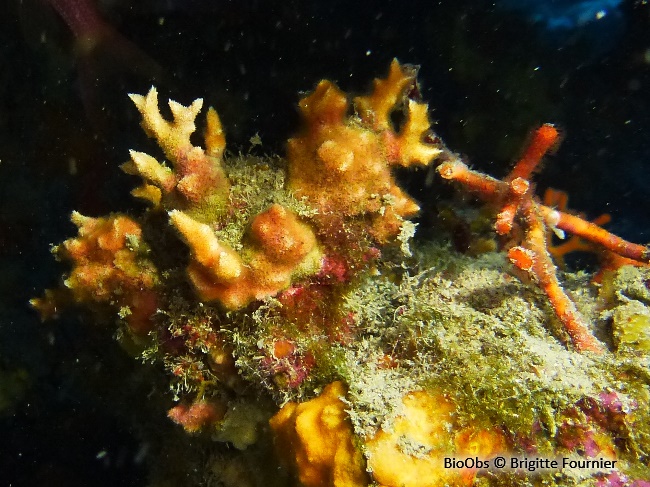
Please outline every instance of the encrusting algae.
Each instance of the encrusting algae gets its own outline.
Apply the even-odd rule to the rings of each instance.
[[[130,96],[142,116],[142,128],[162,149],[161,158],[133,150],[123,170],[143,180],[131,194],[148,202],[150,208],[137,218],[119,214],[95,218],[72,214],[80,234],[53,248],[55,255],[72,266],[61,287],[31,301],[45,320],[75,304],[118,323],[120,342],[129,350],[166,368],[176,403],[168,418],[205,442],[206,469],[202,474],[205,485],[263,485],[420,487],[514,485],[647,487],[650,476],[650,309],[648,249],[623,240],[582,219],[538,202],[530,176],[554,140],[554,128],[545,125],[508,177],[501,181],[467,168],[431,131],[427,105],[420,101],[415,67],[392,62],[387,78],[376,80],[370,94],[351,99],[328,80],[298,102],[303,126],[288,142],[286,158],[226,157],[224,132],[215,109],[208,109],[201,148],[192,142],[202,99],[186,107],[170,100],[171,122],[159,114],[157,92]],[[503,249],[462,254],[451,249],[443,233],[435,243],[413,240],[418,204],[399,186],[392,169],[435,166],[442,178],[458,182],[492,206]],[[570,232],[635,266],[608,266],[596,287],[585,273],[561,274],[551,258],[550,233]],[[498,459],[557,459],[559,466],[542,469],[500,466]]]

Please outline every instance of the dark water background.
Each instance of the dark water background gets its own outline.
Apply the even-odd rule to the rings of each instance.
[[[4,0],[0,20],[0,485],[146,486],[149,448],[141,439],[148,420],[164,416],[165,407],[143,405],[153,386],[139,375],[140,365],[117,347],[110,329],[84,324],[74,314],[54,323],[41,324],[26,301],[56,283],[63,269],[51,257],[48,247],[76,233],[68,214],[74,209],[91,216],[141,209],[128,194],[135,182],[118,169],[130,148],[149,150],[153,146],[139,130],[137,114],[125,93],[143,93],[155,83],[162,99],[171,98],[186,104],[199,97],[218,109],[226,129],[229,150],[249,150],[251,137],[259,133],[267,152],[282,153],[284,142],[296,127],[298,93],[312,88],[322,78],[334,79],[344,90],[358,92],[367,89],[373,77],[384,75],[392,58],[419,65],[423,99],[429,103],[437,131],[450,148],[466,156],[473,166],[497,176],[505,174],[531,129],[544,122],[556,123],[563,130],[564,142],[537,178],[539,193],[549,186],[568,191],[571,207],[594,217],[605,212],[612,214],[611,230],[638,243],[650,241],[650,27],[650,8],[645,1],[584,2],[591,13],[574,9],[577,2],[486,2],[473,0],[423,1],[314,1],[125,0],[97,1],[97,9],[119,36],[87,54],[46,0]],[[434,206],[441,184],[426,188],[417,182],[423,178],[405,176],[425,212]],[[154,420],[162,434],[174,434],[174,426]]]

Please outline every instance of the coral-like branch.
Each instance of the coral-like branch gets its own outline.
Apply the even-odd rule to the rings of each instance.
[[[375,80],[373,92],[366,96],[354,98],[354,104],[358,117],[346,116],[350,104],[345,94],[329,81],[321,81],[313,93],[301,100],[299,104],[304,124],[303,131],[288,141],[289,187],[297,195],[305,198],[320,211],[321,219],[343,216],[348,219],[367,218],[372,220],[370,231],[376,240],[383,243],[393,238],[399,233],[403,219],[415,215],[419,209],[418,205],[398,187],[391,173],[392,166],[428,165],[442,152],[439,147],[424,140],[430,129],[426,104],[409,99],[410,87],[416,86],[416,69],[409,66],[402,66],[394,59],[387,78]],[[399,107],[403,107],[405,120],[398,132],[391,123],[390,114]]]
[[[73,268],[64,283],[67,294],[48,292],[44,298],[32,299],[32,305],[39,309],[44,319],[67,300],[93,307],[109,305],[115,308],[125,317],[131,331],[138,335],[146,334],[152,327],[150,319],[156,309],[158,299],[156,289],[159,279],[157,270],[146,257],[146,245],[143,241],[141,227],[137,222],[123,215],[117,215],[101,218],[90,218],[73,211],[71,219],[79,229],[79,235],[54,248],[54,252],[59,256],[72,262]]]
[[[206,130],[204,136],[206,151],[199,147],[193,146],[190,137],[196,129],[195,119],[202,107],[203,99],[196,99],[188,108],[170,99],[169,104],[173,117],[173,121],[166,121],[158,109],[158,97],[156,89],[152,87],[146,96],[131,94],[130,97],[142,115],[142,126],[147,134],[155,139],[173,165],[173,169],[157,161],[154,157],[142,152],[130,151],[131,161],[123,165],[122,169],[127,173],[141,176],[145,184],[133,191],[134,196],[144,198],[156,206],[162,205],[166,209],[182,208],[205,222],[214,217],[216,211],[225,207],[230,187],[222,167],[222,157],[225,146],[225,139],[219,118],[212,108],[207,113]]]
[[[192,258],[188,267],[188,276],[202,301],[219,301],[228,309],[239,309],[254,300],[273,295],[290,285],[292,277],[302,274],[313,274],[320,269],[321,254],[313,232],[309,226],[299,221],[296,214],[277,204],[260,214],[253,220],[251,230],[253,245],[243,252],[249,254],[247,262],[227,244],[220,242],[208,225],[200,223],[178,210],[170,211],[170,220],[190,248]]]

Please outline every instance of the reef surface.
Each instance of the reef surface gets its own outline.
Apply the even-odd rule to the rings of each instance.
[[[432,133],[427,104],[421,102],[415,67],[392,62],[387,77],[375,80],[371,93],[351,98],[326,80],[298,102],[303,125],[288,142],[285,158],[227,154],[220,120],[214,108],[207,109],[201,145],[194,140],[201,99],[186,107],[170,100],[171,120],[159,112],[157,91],[130,96],[142,117],[142,128],[162,149],[156,157],[136,150],[122,169],[142,180],[132,195],[147,202],[147,210],[136,216],[117,213],[95,218],[73,213],[79,234],[54,248],[54,254],[72,266],[60,287],[31,302],[45,319],[73,306],[89,310],[94,322],[116,328],[118,340],[129,353],[164,369],[175,404],[168,412],[169,419],[207,444],[199,483],[233,486],[252,485],[354,486],[535,485],[646,486],[650,473],[650,275],[647,249],[622,240],[554,205],[544,205],[535,195],[531,174],[556,139],[532,142],[511,174],[501,181],[470,170]],[[484,206],[454,200],[437,208],[439,235],[431,239],[416,238],[418,203],[400,186],[393,172],[398,168],[421,168],[423,176],[455,180],[487,202]],[[553,264],[553,235],[569,231],[604,258],[597,284],[587,272],[563,273]],[[181,452],[170,465],[159,464],[155,484],[170,485],[186,460]],[[449,237],[463,233],[464,246]]]

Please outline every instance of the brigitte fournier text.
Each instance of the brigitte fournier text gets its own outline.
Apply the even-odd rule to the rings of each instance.
[[[551,459],[534,457],[529,458],[515,457],[506,457],[498,456],[488,460],[475,457],[462,458],[444,457],[444,469],[471,469],[524,470],[530,472],[545,470],[557,470],[570,469],[611,470],[616,467],[617,460],[613,460],[600,457],[600,458],[587,459],[564,457]]]

